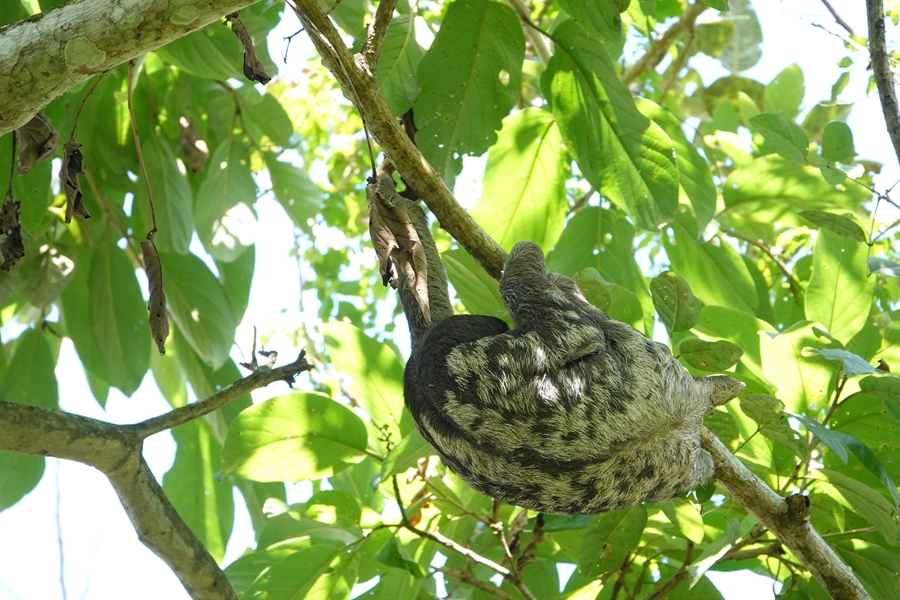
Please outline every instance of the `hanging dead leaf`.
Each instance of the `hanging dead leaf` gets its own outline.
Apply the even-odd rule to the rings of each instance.
[[[8,272],[25,254],[24,242],[21,233],[21,227],[19,211],[20,203],[15,201],[12,193],[9,189],[6,193],[4,203],[0,209],[0,226],[6,237],[0,244],[0,253],[4,261],[0,264],[0,269]]]
[[[243,47],[244,51],[243,60],[243,73],[249,80],[261,83],[265,85],[272,79],[267,73],[263,64],[258,58],[252,38],[247,28],[238,17],[238,13],[233,13],[226,18],[231,22],[233,32]]]
[[[370,180],[366,190],[370,219],[369,228],[373,246],[379,258],[383,285],[387,285],[395,280],[396,276],[391,259],[403,272],[415,295],[426,322],[431,323],[427,283],[427,263],[424,248],[416,231],[407,213],[396,205],[401,200],[390,173],[378,173],[377,181]]]
[[[54,154],[58,146],[60,136],[53,126],[50,120],[40,111],[27,123],[15,131],[16,143],[19,147],[18,164],[18,174],[22,175],[30,171],[37,162],[46,160]]]
[[[148,305],[149,315],[149,325],[152,337],[161,355],[165,355],[165,342],[169,332],[169,324],[166,309],[166,303],[161,262],[156,247],[152,240],[145,240],[140,243],[144,265],[148,280],[149,288],[149,301]]]
[[[191,169],[192,173],[196,174],[204,170],[209,158],[209,150],[205,141],[200,137],[189,118],[183,116],[179,118],[179,125],[181,129],[182,139],[182,149],[185,155],[188,165]]]
[[[83,157],[79,149],[82,145],[71,138],[64,146],[64,155],[59,177],[64,189],[66,197],[66,208],[65,223],[70,224],[73,215],[85,219],[92,218],[83,202],[83,196],[80,186],[78,175],[83,173]]]

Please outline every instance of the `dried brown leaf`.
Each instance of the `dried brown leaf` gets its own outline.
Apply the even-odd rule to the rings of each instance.
[[[30,171],[37,162],[46,160],[54,154],[58,146],[60,136],[53,126],[50,120],[40,111],[27,123],[15,131],[16,142],[20,150],[18,157],[18,174],[22,175]]]
[[[21,233],[21,226],[19,212],[20,203],[15,201],[11,191],[6,191],[4,204],[0,208],[0,227],[6,236],[0,244],[0,253],[4,259],[0,265],[0,269],[8,272],[25,254],[24,242]]]
[[[235,12],[227,18],[231,21],[233,32],[243,47],[244,51],[243,62],[243,73],[249,80],[261,83],[265,85],[272,79],[267,73],[263,64],[258,58],[252,38],[247,28],[242,22]]]
[[[188,165],[194,174],[198,173],[204,170],[209,158],[209,150],[205,141],[200,137],[189,118],[182,116],[179,120],[182,137],[182,149],[185,155]]]
[[[71,138],[64,146],[64,155],[59,177],[66,195],[66,208],[65,223],[70,224],[73,215],[85,219],[92,218],[84,203],[78,175],[83,173],[83,157],[79,149],[82,145]]]
[[[402,271],[415,295],[426,322],[431,323],[430,310],[427,285],[427,261],[421,241],[407,213],[395,204],[401,200],[390,174],[380,173],[376,183],[370,180],[366,192],[370,218],[369,226],[372,243],[380,262],[380,271],[385,285],[394,281],[396,275],[394,264]]]
[[[149,325],[152,337],[161,355],[165,355],[165,342],[169,332],[169,324],[166,309],[166,303],[161,262],[156,247],[152,240],[145,240],[140,243],[144,265],[149,285],[149,300],[148,304],[149,316]]]

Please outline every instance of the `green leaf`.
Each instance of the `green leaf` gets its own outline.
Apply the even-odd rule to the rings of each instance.
[[[416,75],[419,64],[424,54],[424,50],[415,39],[414,15],[410,13],[393,18],[385,36],[376,70],[378,85],[392,113],[397,116],[403,115],[411,108],[419,92],[419,87]]]
[[[185,376],[179,366],[172,349],[167,349],[167,354],[163,356],[151,351],[150,363],[155,382],[163,396],[172,408],[177,408],[187,404],[188,398]]]
[[[707,371],[723,371],[736,364],[743,354],[743,350],[730,342],[722,340],[711,342],[695,339],[691,339],[683,342],[679,347],[680,357],[694,368]]]
[[[695,505],[682,498],[672,498],[674,499],[658,503],[659,506],[671,523],[688,539],[697,544],[702,543],[704,537],[703,520],[702,516]]]
[[[387,566],[405,570],[418,579],[422,579],[427,575],[422,567],[413,559],[400,541],[395,535],[382,549],[374,560]]]
[[[323,200],[323,195],[321,190],[304,171],[292,164],[278,161],[276,154],[269,152],[264,153],[272,184],[272,189],[276,197],[295,225],[307,233],[311,233],[309,220],[315,218],[322,208]]]
[[[583,273],[576,273],[573,279],[579,287],[587,300],[596,307],[605,312],[608,311],[612,301],[611,286],[603,280],[602,276],[592,266]]]
[[[496,315],[505,310],[499,294],[499,288],[497,282],[492,278],[464,250],[450,250],[442,254],[442,260],[447,271],[449,280],[469,314]]]
[[[304,393],[277,397],[247,409],[232,422],[227,433],[222,456],[225,473],[259,481],[296,481],[329,477],[364,458],[367,441],[366,428],[361,419],[348,408],[324,396],[312,393]]]
[[[192,254],[184,255],[160,253],[167,298],[171,314],[180,331],[202,360],[216,370],[225,364],[232,345],[237,324],[235,316],[223,287],[200,258]]]
[[[38,229],[53,200],[51,185],[52,176],[51,171],[51,160],[39,162],[25,175],[17,175],[12,178],[14,200],[20,202],[20,218],[23,228],[30,231]],[[11,145],[7,143],[0,143],[0,164],[9,165],[13,162],[11,155]],[[2,22],[2,13],[0,13],[0,22]]]
[[[750,123],[765,139],[779,155],[795,163],[805,164],[808,151],[808,140],[802,130],[796,125],[790,122],[781,115],[770,113],[762,113],[751,118]]]
[[[613,56],[617,56],[621,53],[623,44],[622,25],[622,19],[617,9],[612,2],[585,2],[578,0],[560,0],[560,5],[567,14],[587,32],[601,40],[609,53]]]
[[[872,273],[891,277],[900,278],[900,263],[898,263],[882,257],[870,257],[867,262],[869,268]]]
[[[256,216],[251,206],[256,200],[256,188],[249,166],[249,154],[246,145],[230,136],[217,147],[206,169],[207,175],[197,194],[194,207],[194,220],[197,232],[206,250],[213,258],[226,262],[235,261],[255,240]]]
[[[5,401],[53,409],[59,409],[59,401],[57,381],[54,372],[56,361],[52,350],[42,330],[29,328],[20,335],[15,344],[15,351],[0,385],[0,397]]]
[[[803,356],[804,347],[819,345],[820,341],[813,330],[817,328],[815,324],[807,321],[798,323],[777,335],[766,333],[760,333],[760,344],[763,372],[766,379],[777,386],[779,398],[791,412],[800,413],[809,410],[818,410],[827,399],[834,376],[833,369],[826,365]]]
[[[823,229],[818,235],[813,253],[813,271],[805,294],[805,310],[807,318],[820,322],[836,339],[846,342],[866,324],[871,305],[875,283],[875,279],[868,276],[868,269],[866,261],[867,246]]]
[[[4,452],[0,452],[0,512],[14,505],[37,486],[43,475],[45,467],[45,461],[44,457]]]
[[[819,469],[813,473],[819,481],[819,486],[823,491],[849,509],[866,519],[886,540],[894,541],[898,534],[898,527],[893,518],[894,506],[879,493],[864,483],[828,469]]]
[[[801,414],[787,413],[798,420],[814,435],[840,458],[846,465],[848,461],[848,448],[844,443],[842,437],[839,432],[833,431],[817,421]]]
[[[839,162],[846,163],[850,161],[855,154],[853,135],[851,130],[846,123],[839,121],[831,121],[825,127],[822,138],[822,157],[831,162]]]
[[[719,57],[722,66],[733,74],[749,69],[757,64],[762,54],[761,44],[763,40],[762,32],[756,13],[752,8],[749,0],[729,0],[729,16],[733,25],[733,31],[728,43]]]
[[[864,374],[879,374],[880,372],[872,366],[861,357],[849,351],[838,349],[829,349],[815,348],[814,350],[828,360],[838,360],[842,363],[844,374],[849,377]]]
[[[568,172],[561,137],[552,115],[547,111],[535,108],[527,108],[506,118],[496,144],[489,149],[482,195],[470,212],[479,225],[504,248],[509,249],[521,240],[529,240],[543,247],[553,247],[562,231],[568,207],[565,185]]]
[[[784,69],[766,86],[764,98],[765,109],[768,112],[777,114],[792,120],[798,114],[805,93],[804,78],[803,72],[797,64],[793,64]]]
[[[327,350],[336,370],[350,378],[346,385],[350,395],[366,409],[373,426],[373,439],[389,434],[394,443],[399,441],[402,433],[400,427],[403,405],[403,363],[388,344],[376,341],[354,326],[343,322],[322,323],[320,330],[324,336]]]
[[[35,248],[27,253],[24,259],[16,267],[19,273],[19,290],[29,303],[40,309],[47,309],[52,302],[56,300],[68,284],[73,274],[74,264],[71,258],[62,254],[56,247],[47,245],[39,249]]]
[[[840,431],[835,432],[842,442],[860,461],[866,469],[882,482],[891,496],[896,507],[900,507],[900,491],[880,460],[864,443],[855,437]],[[900,542],[900,536],[895,540]]]
[[[900,597],[900,578],[896,577],[900,569],[900,557],[894,552],[889,551],[875,544],[858,540],[849,540],[836,546],[837,551],[864,586],[866,591],[872,595],[873,600],[893,600]]]
[[[260,95],[254,87],[246,86],[237,91],[241,100],[242,112],[247,128],[247,133],[258,143],[263,142],[263,136],[267,137],[274,144],[281,147],[289,147],[293,133],[293,123],[279,100],[269,93]]]
[[[213,438],[208,424],[200,418],[171,430],[177,445],[175,460],[170,470],[164,475],[162,484],[164,491],[179,515],[217,561],[221,561],[225,554],[226,546],[232,530],[234,515],[234,505],[231,482],[216,480],[216,474],[220,469],[220,446]]]
[[[148,313],[132,266],[124,251],[115,246],[111,240],[105,239],[96,244],[91,260],[89,284],[90,292],[90,322],[110,385],[118,388],[128,397],[136,391],[148,369],[151,340],[147,323]]]
[[[107,381],[109,377],[98,343],[97,338],[91,325],[91,299],[89,285],[90,267],[94,250],[86,246],[80,246],[72,278],[60,298],[60,303],[67,335],[72,341],[86,374],[90,374],[95,380]],[[95,396],[100,405],[104,407],[107,397],[105,393],[101,397]]]
[[[229,29],[216,22],[200,30],[190,34],[155,50],[164,60],[191,74],[215,80],[227,80],[231,78],[243,78],[241,70],[243,62],[243,52],[240,44]]]
[[[698,230],[703,231],[711,220],[716,211],[717,193],[709,163],[687,139],[681,128],[682,124],[674,115],[651,101],[641,98],[635,98],[637,107],[643,115],[651,119],[664,130],[674,145],[680,185],[688,196],[698,223]]]
[[[629,90],[619,79],[612,62],[602,46],[572,20],[563,22],[553,33],[557,49],[542,78],[542,88],[549,101],[566,146],[573,151],[585,178],[605,196],[624,209],[639,227],[653,230],[673,216],[677,207],[678,175],[672,142],[661,128],[638,112]]]
[[[743,413],[761,425],[765,425],[777,422],[781,420],[784,406],[779,400],[768,394],[758,393],[744,395],[740,399],[740,408]]]
[[[525,41],[521,25],[512,9],[502,4],[485,0],[465,0],[451,3],[433,43],[421,60],[418,70],[418,80],[421,90],[413,106],[417,128],[416,141],[426,158],[450,182],[459,171],[459,156],[465,154],[480,155],[496,142],[496,131],[519,97]]]
[[[248,598],[263,598],[267,600],[294,600],[302,598],[313,599],[347,600],[356,581],[356,568],[357,558],[355,554],[348,554],[341,545],[329,544],[322,544],[306,548],[292,554],[273,565],[258,578],[243,595]]]
[[[393,475],[403,472],[410,468],[415,466],[420,458],[434,454],[435,452],[431,445],[419,434],[417,430],[413,430],[388,452],[382,464],[381,473],[381,480],[386,481]]]
[[[176,159],[167,141],[159,131],[153,131],[148,139],[142,142],[142,150],[147,170],[147,176],[152,192],[158,230],[154,238],[157,249],[161,252],[175,252],[187,255],[194,227],[192,214],[193,204],[191,189],[184,171],[184,165]],[[149,205],[144,181],[138,181],[135,197],[135,213],[139,215],[144,234],[152,227]]]
[[[606,571],[615,564],[622,561],[628,552],[638,544],[647,522],[647,512],[643,505],[639,504],[630,508],[617,510],[595,516],[593,520],[583,533],[578,560],[578,568],[584,576],[592,578]]]
[[[686,331],[692,328],[699,320],[702,304],[694,295],[686,281],[674,272],[670,271],[665,271],[651,281],[650,290],[656,310],[665,326],[672,332]]]
[[[673,270],[686,280],[695,294],[704,304],[721,306],[731,308],[752,314],[758,305],[758,299],[753,279],[739,254],[729,245],[716,246],[710,243],[699,243],[679,222],[671,226],[673,238],[664,237],[663,242]]]
[[[256,248],[252,246],[233,262],[216,261],[216,267],[219,272],[219,280],[229,301],[235,316],[235,323],[239,324],[242,320],[249,302],[249,297],[255,269]]]
[[[860,226],[849,217],[842,216],[815,210],[808,210],[797,213],[802,217],[817,226],[839,235],[861,243],[866,243],[867,240],[866,235]]]

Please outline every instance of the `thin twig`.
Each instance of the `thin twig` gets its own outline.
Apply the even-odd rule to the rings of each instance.
[[[652,42],[646,53],[622,76],[622,82],[628,85],[644,72],[654,68],[661,62],[666,55],[669,47],[687,30],[693,28],[696,20],[708,7],[698,0],[694,4],[687,8],[679,19],[662,35]]]
[[[152,240],[157,230],[154,205],[152,196],[152,192],[142,152],[137,124],[133,106],[133,74],[134,62],[130,60],[128,68],[127,95],[127,102],[135,144],[139,164],[146,189],[151,213],[152,227],[146,236],[148,240]]]
[[[744,235],[732,230],[722,230],[725,234],[747,242],[761,250],[764,253],[776,264],[785,276],[794,296],[799,299],[802,293],[802,288],[792,273],[789,267],[778,257],[767,243],[761,240]]]
[[[183,406],[161,415],[130,426],[141,439],[175,427],[215,411],[229,403],[254,390],[280,380],[286,380],[293,381],[293,377],[302,372],[310,369],[312,365],[305,360],[305,351],[301,351],[296,361],[288,365],[272,369],[259,368],[254,372],[207,397],[194,403]]]
[[[548,47],[540,33],[539,27],[532,21],[528,10],[521,0],[506,0],[517,15],[520,21],[526,27],[523,27],[524,33],[530,43],[544,66],[547,66],[552,55]]]
[[[365,41],[362,49],[362,53],[366,60],[371,74],[375,73],[382,46],[391,21],[398,0],[381,0],[376,10],[375,16],[373,21],[368,29]]]
[[[12,195],[13,187],[13,178],[15,174],[16,154],[17,149],[16,136],[15,131],[11,136],[11,149],[10,172],[8,183],[7,193],[10,197]]]
[[[894,88],[893,77],[890,66],[890,58],[887,50],[883,0],[867,0],[867,10],[869,41],[869,50],[872,68],[887,128],[898,162],[900,162],[900,112]]]
[[[85,96],[84,96],[76,113],[70,138],[74,140],[77,138],[77,128],[81,113],[87,101],[108,73],[108,71],[101,74],[97,80]]]
[[[843,19],[841,17],[832,6],[828,0],[821,0],[822,3],[833,17],[836,23],[846,30],[853,37],[855,34],[853,30],[847,22]]]
[[[469,572],[452,569],[444,567],[439,567],[437,571],[454,578],[469,584],[501,600],[515,600],[514,598],[497,587],[487,582],[482,581]]]

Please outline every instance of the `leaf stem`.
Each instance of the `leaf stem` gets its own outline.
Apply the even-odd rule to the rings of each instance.
[[[142,177],[144,181],[148,197],[149,206],[151,211],[152,229],[147,233],[146,238],[151,241],[157,230],[155,211],[152,193],[143,156],[133,105],[133,76],[134,62],[129,60],[127,82],[127,102],[135,145],[137,155]]]

